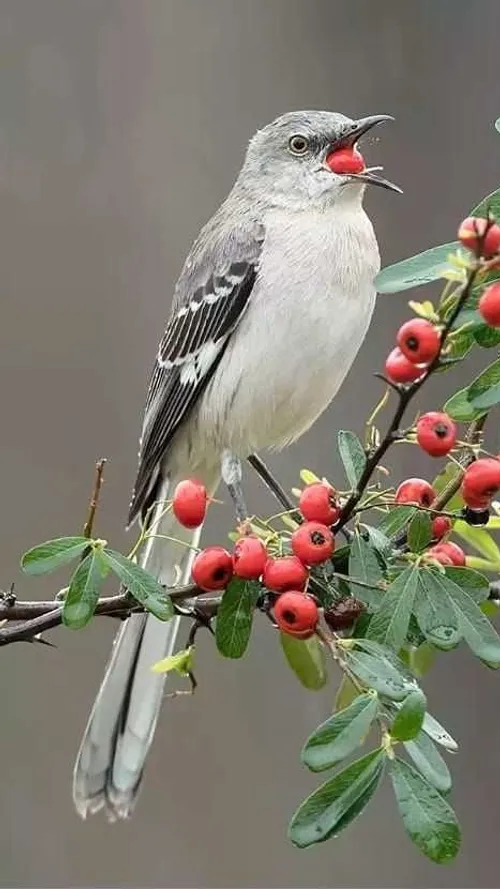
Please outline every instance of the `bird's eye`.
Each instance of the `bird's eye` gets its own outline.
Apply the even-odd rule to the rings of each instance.
[[[309,147],[309,142],[307,138],[302,135],[298,134],[292,136],[289,141],[288,146],[290,151],[295,155],[304,155],[308,151]]]

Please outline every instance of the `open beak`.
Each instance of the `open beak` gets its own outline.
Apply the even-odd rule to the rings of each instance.
[[[391,115],[372,115],[353,122],[352,124],[335,144],[334,148],[352,147],[359,139],[376,126],[385,122],[395,120]],[[377,175],[372,171],[368,170],[364,172],[348,174],[350,179],[359,181],[367,184],[379,186],[398,193],[402,193],[402,189],[398,186],[383,177]]]

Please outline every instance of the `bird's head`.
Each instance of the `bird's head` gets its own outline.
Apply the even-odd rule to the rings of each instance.
[[[387,115],[375,115],[354,120],[339,113],[320,111],[298,111],[283,115],[256,133],[250,142],[241,175],[243,181],[257,191],[262,191],[268,201],[276,205],[301,207],[315,203],[334,203],[341,198],[360,200],[365,184],[373,184],[398,192],[399,187],[376,174],[381,168],[365,167],[364,160],[357,150],[357,141],[374,127],[393,118]]]

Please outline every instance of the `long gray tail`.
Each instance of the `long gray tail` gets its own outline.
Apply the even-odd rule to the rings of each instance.
[[[110,820],[125,819],[132,813],[140,786],[145,763],[152,741],[161,706],[166,674],[153,674],[150,667],[157,661],[173,652],[180,621],[177,616],[165,624],[151,615],[135,614],[125,621],[115,639],[111,656],[85,731],[75,765],[73,777],[73,797],[76,809],[82,818],[103,809]],[[140,563],[165,585],[188,583],[195,550],[157,537],[147,541]],[[188,531],[177,524],[171,512],[166,513],[158,522],[158,511],[151,524],[157,535],[173,536],[196,547],[201,531]],[[166,500],[168,489],[166,483],[159,499]]]

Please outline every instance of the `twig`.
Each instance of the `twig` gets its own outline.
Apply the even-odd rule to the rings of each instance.
[[[271,472],[267,466],[257,454],[253,454],[248,457],[248,462],[261,478],[264,483],[274,495],[278,501],[287,511],[296,509],[296,506],[283,488]]]
[[[337,526],[337,530],[341,528],[349,521],[367,486],[376,468],[393,442],[397,439],[402,419],[411,401],[438,366],[447,336],[464,305],[469,297],[479,270],[478,267],[474,267],[470,271],[461,293],[453,310],[450,314],[442,330],[440,349],[428,367],[424,375],[409,386],[404,388],[398,388],[398,403],[392,420],[383,439],[367,459],[364,470],[359,480],[357,488],[351,495],[344,507]]]
[[[0,621],[16,622],[15,626],[0,626],[0,647],[15,642],[32,640],[34,636],[61,625],[62,621],[62,605],[57,605],[55,601],[13,601],[5,596],[0,602]],[[198,618],[207,621],[216,614],[222,597],[203,594],[195,584],[168,590],[174,604],[182,602],[189,606],[188,615],[194,613]],[[141,605],[128,594],[124,593],[116,596],[99,598],[94,614],[126,619],[133,612],[140,612],[144,610]]]
[[[106,458],[102,458],[96,463],[95,472],[95,478],[93,490],[89,504],[88,515],[83,530],[83,536],[89,539],[92,535],[93,527],[101,489],[103,480],[104,469],[106,462]]]

